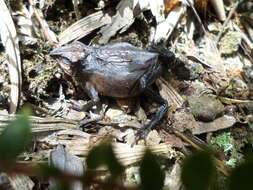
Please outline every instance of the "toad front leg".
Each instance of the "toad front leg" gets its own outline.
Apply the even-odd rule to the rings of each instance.
[[[86,103],[85,105],[81,105],[78,103],[74,101],[72,101],[73,106],[73,110],[74,109],[78,111],[86,111],[92,108],[93,106],[101,104],[100,103],[100,99],[98,95],[98,93],[94,86],[91,83],[87,82],[85,84],[85,90],[87,93],[91,100]]]
[[[89,102],[84,105],[80,105],[79,103],[73,102],[72,101],[73,107],[74,109],[80,111],[86,111],[90,109],[94,106],[96,105],[97,107],[100,103],[100,99],[98,95],[98,93],[94,86],[91,83],[87,82],[86,83],[84,88],[88,95],[91,99]],[[79,121],[80,128],[81,127],[82,127],[88,124],[88,123],[95,122],[100,120],[104,117],[104,113],[103,113],[98,117],[90,119],[83,119]]]

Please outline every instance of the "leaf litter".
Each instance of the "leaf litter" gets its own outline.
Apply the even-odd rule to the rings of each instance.
[[[251,26],[253,22],[252,16],[245,5],[246,1],[233,1],[229,3],[217,0],[207,1],[175,0],[157,1],[131,0],[109,1],[105,0],[93,1],[63,1],[29,1],[15,6],[9,1],[1,1],[1,8],[6,7],[5,11],[0,11],[1,18],[8,18],[8,25],[0,20],[1,29],[0,70],[5,78],[0,83],[1,110],[0,127],[10,118],[6,113],[6,105],[8,105],[9,114],[28,105],[33,109],[32,131],[37,134],[36,152],[27,152],[25,156],[36,162],[47,160],[50,151],[60,144],[65,145],[66,151],[83,158],[95,142],[112,135],[116,154],[119,160],[125,165],[131,166],[140,160],[145,143],[155,152],[163,155],[169,159],[175,158],[174,171],[185,150],[190,145],[197,148],[196,139],[203,145],[213,143],[218,135],[229,132],[234,143],[232,153],[224,155],[224,162],[235,159],[237,163],[242,159],[240,150],[249,143],[251,144],[253,103],[253,35]],[[174,52],[177,57],[173,63],[165,62],[162,77],[157,80],[153,90],[172,105],[157,129],[153,130],[145,141],[131,148],[135,132],[148,121],[157,110],[158,105],[142,95],[137,103],[130,99],[123,104],[106,97],[102,98],[102,109],[107,110],[104,118],[100,121],[88,123],[83,132],[78,127],[78,120],[83,117],[96,118],[99,113],[94,109],[84,112],[73,111],[70,105],[71,99],[84,103],[90,100],[78,84],[62,72],[48,54],[51,49],[68,43],[74,40],[80,40],[86,44],[97,45],[119,42],[129,42],[141,48],[146,48],[152,45],[159,45]],[[174,174],[167,171],[166,186],[180,188],[180,182],[174,180],[175,184],[169,180],[179,178],[178,171]],[[224,106],[222,111],[215,109],[207,110],[208,106],[214,99]],[[205,97],[204,103],[194,103],[188,99],[199,99]],[[9,46],[7,39],[12,39],[15,43]],[[245,141],[238,141],[240,135],[244,137]],[[9,67],[9,75],[6,66],[6,62]],[[206,118],[206,115],[216,116]],[[209,2],[213,7],[209,8]],[[197,117],[195,111],[197,105]],[[11,69],[14,64],[15,70]],[[188,135],[189,132],[195,136]]]

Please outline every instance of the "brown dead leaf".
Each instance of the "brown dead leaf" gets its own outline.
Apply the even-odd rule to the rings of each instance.
[[[193,128],[192,132],[194,135],[201,134],[205,133],[212,132],[224,129],[226,129],[233,126],[235,124],[236,120],[233,116],[224,115],[224,116],[217,119],[211,122],[198,122],[199,127],[197,128]]]
[[[173,117],[172,127],[176,129],[181,132],[188,131],[193,131],[195,127],[196,128],[199,128],[199,125],[192,114],[190,112],[182,110],[180,110],[174,113]]]
[[[159,132],[161,137],[162,137],[164,142],[167,144],[171,145],[173,147],[179,148],[183,148],[184,146],[184,142],[182,141],[183,140],[173,134],[171,134],[164,130],[160,130],[160,132]]]
[[[180,1],[178,0],[164,0],[165,12],[166,13],[168,13],[177,7],[180,6]]]

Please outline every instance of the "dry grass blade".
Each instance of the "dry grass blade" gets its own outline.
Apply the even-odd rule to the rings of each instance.
[[[121,143],[113,143],[114,153],[115,151],[116,156],[121,163],[125,166],[131,165],[141,160],[142,157],[147,147],[154,153],[157,154],[165,154],[169,156],[169,157],[173,157],[174,156],[171,149],[169,145],[164,143],[162,144],[148,146],[140,145],[136,145],[132,147],[129,145]],[[90,149],[90,144],[86,143],[82,143],[84,144],[70,144],[66,145],[66,151],[73,154],[83,156],[87,156],[88,153]]]
[[[31,128],[33,133],[46,132],[61,130],[68,129],[77,129],[78,127],[78,123],[79,122],[70,120],[62,119],[48,118],[44,118],[32,116],[30,116],[29,119],[31,122]],[[0,114],[0,135],[3,130],[4,130],[8,123],[16,118],[16,116],[14,115],[6,115]]]
[[[126,166],[133,164],[141,160],[142,157],[145,152],[146,148],[149,148],[153,153],[158,154],[169,154],[169,157],[172,157],[169,152],[170,152],[171,147],[168,145],[164,143],[162,144],[146,146],[142,145],[137,145],[133,147],[130,146],[130,145],[119,143],[115,143],[114,145],[113,143],[114,149],[114,153],[115,151],[116,156],[123,165]]]
[[[59,35],[59,41],[60,45],[63,45],[73,40],[79,39],[87,35],[96,29],[111,22],[111,19],[109,15],[104,15],[102,11],[98,11],[98,12],[92,14],[76,22],[69,27],[61,33]]]
[[[203,32],[206,33],[206,30],[198,13],[197,12],[197,11],[194,6],[192,2],[190,0],[186,0],[187,5],[190,7],[191,7],[192,10],[196,17],[196,18],[200,25]]]
[[[168,100],[166,101],[171,103],[169,104],[175,105],[177,109],[183,105],[184,101],[183,99],[175,89],[167,82],[164,79],[160,78],[156,81],[156,83],[159,89],[160,93],[160,94],[163,98],[163,99]]]
[[[80,19],[81,18],[81,14],[78,8],[79,1],[77,0],[72,0],[72,3],[74,8],[75,14],[77,19]]]
[[[30,178],[30,177],[23,175],[13,175],[9,177],[9,179],[11,182],[11,184],[14,190],[31,190],[33,189],[35,185],[33,181]]]
[[[235,3],[231,9],[227,18],[227,19],[225,17],[224,21],[226,19],[226,20],[223,25],[222,28],[222,29],[219,33],[216,40],[216,44],[218,44],[219,41],[225,29],[225,28],[230,20],[232,16],[236,10],[239,4],[239,2],[235,2]]]
[[[8,60],[9,73],[11,85],[10,100],[10,104],[9,113],[15,113],[19,104],[20,93],[22,83],[21,72],[21,63],[20,54],[16,29],[10,13],[4,1],[5,0],[0,0],[0,31],[1,37],[3,44],[4,45]]]
[[[55,43],[59,42],[57,41],[55,33],[52,31],[50,29],[45,19],[44,18],[43,14],[41,10],[37,8],[36,7],[33,1],[31,0],[29,0],[29,3],[33,9],[35,17],[36,17],[37,21],[38,21],[41,28],[42,33],[45,39],[50,42],[50,43],[55,45]]]

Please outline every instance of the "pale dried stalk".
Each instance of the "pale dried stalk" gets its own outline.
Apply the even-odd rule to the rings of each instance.
[[[51,34],[53,34],[53,36],[50,35],[50,30],[48,26],[48,25],[45,20],[42,16],[43,15],[41,11],[41,10],[36,8],[33,1],[31,0],[29,0],[29,3],[33,9],[35,17],[36,17],[37,21],[38,21],[42,31],[42,33],[45,39],[46,40],[48,41],[56,47],[57,47],[57,43],[56,36],[54,33],[51,32]]]
[[[131,165],[135,163],[140,161],[147,148],[151,150],[153,153],[158,154],[165,154],[170,157],[174,156],[169,152],[173,152],[172,151],[171,147],[167,144],[163,143],[162,144],[146,146],[142,145],[136,145],[132,147],[129,145],[121,143],[113,143],[113,148],[116,156],[121,163],[125,166]],[[81,144],[77,145],[76,143],[74,144],[68,144],[66,147],[66,151],[70,152],[69,153],[81,156],[87,156],[88,153],[91,148],[90,144],[86,143]]]
[[[222,27],[222,28],[219,33],[216,40],[216,43],[217,45],[226,27],[232,16],[237,8],[239,4],[239,1],[238,1],[236,2],[235,3],[231,9],[227,18]]]
[[[220,21],[224,21],[226,20],[226,16],[224,6],[223,0],[210,0],[210,1],[216,12],[217,16]]]
[[[0,0],[0,33],[3,45],[4,45],[7,56],[8,61],[9,75],[11,84],[10,99],[10,104],[9,113],[15,113],[19,105],[19,101],[20,97],[22,83],[21,72],[21,64],[20,53],[19,49],[17,33],[15,27],[15,26],[10,13],[4,1],[5,0]]]
[[[54,131],[66,129],[78,129],[78,122],[70,120],[63,119],[47,118],[43,118],[32,116],[30,116],[29,119],[31,122],[31,128],[33,133],[44,132]],[[13,115],[6,115],[0,114],[0,134],[2,130],[3,131],[10,121],[14,120],[17,117]]]

